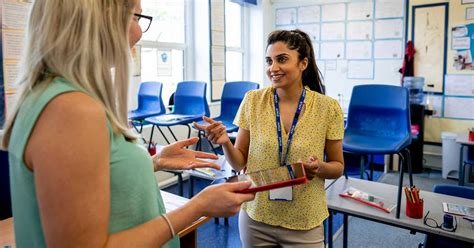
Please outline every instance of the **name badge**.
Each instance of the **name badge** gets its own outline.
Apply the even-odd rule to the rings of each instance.
[[[269,199],[271,200],[290,201],[292,200],[292,187],[290,186],[288,187],[281,188],[270,190],[269,193]]]

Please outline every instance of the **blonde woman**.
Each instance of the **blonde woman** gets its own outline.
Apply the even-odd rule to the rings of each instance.
[[[254,199],[254,195],[234,193],[250,186],[244,183],[227,184],[205,189],[182,208],[166,214],[161,196],[153,172],[163,168],[188,168],[198,166],[217,166],[198,160],[212,156],[183,149],[188,145],[195,143],[196,139],[186,140],[164,148],[152,159],[145,150],[134,144],[135,136],[130,133],[127,124],[127,92],[129,76],[129,48],[140,39],[142,32],[138,23],[141,13],[140,0],[36,0],[33,4],[28,26],[26,50],[23,59],[20,80],[22,86],[18,107],[6,125],[3,146],[8,149],[10,162],[13,212],[15,223],[16,243],[18,247],[141,247],[178,246],[177,233],[202,216],[229,216],[238,212],[242,202]]]

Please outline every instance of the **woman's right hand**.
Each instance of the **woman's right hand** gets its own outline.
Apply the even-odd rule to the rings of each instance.
[[[205,137],[210,141],[215,144],[219,144],[221,145],[231,141],[230,140],[227,134],[226,127],[221,123],[223,122],[217,122],[211,118],[207,117],[208,116],[203,116],[203,120],[210,124],[208,125],[201,125],[195,122],[193,122],[193,124],[196,128],[205,132]]]
[[[255,198],[255,193],[237,193],[240,191],[250,187],[251,183],[249,182],[238,182],[236,183],[225,183],[217,185],[210,186],[206,188],[193,198],[191,201],[196,203],[197,205],[196,209],[202,211],[202,215],[210,217],[229,217],[234,215],[240,211],[240,207],[243,202],[250,201]]]

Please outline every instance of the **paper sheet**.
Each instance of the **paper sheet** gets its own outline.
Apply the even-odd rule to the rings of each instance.
[[[400,40],[376,40],[374,44],[374,58],[379,59],[389,59],[402,58],[402,41]]]
[[[355,2],[351,3],[348,3],[348,14],[347,19],[350,20],[364,20],[373,19],[373,9],[374,5],[373,2]]]
[[[354,79],[372,79],[374,74],[373,68],[373,61],[349,61],[348,63],[348,67],[347,78]]]
[[[474,98],[449,97],[445,97],[444,110],[444,117],[449,118],[474,119]]]
[[[321,51],[321,59],[343,59],[344,57],[344,53],[345,49],[344,46],[344,42],[323,42],[320,49]]]
[[[225,49],[224,49],[221,47],[212,47],[212,64],[224,64],[225,62]]]
[[[322,24],[321,33],[321,40],[344,40],[345,38],[345,24],[342,22],[338,22],[336,23],[324,23]]]
[[[376,4],[375,2],[376,7],[375,14],[376,18],[385,18],[402,17],[404,14],[404,0],[376,0]]]
[[[474,96],[474,75],[446,75],[445,82],[445,95],[460,96]]]
[[[298,28],[305,32],[310,36],[311,40],[315,41],[319,41],[320,39],[320,25],[318,24],[305,24],[303,25],[298,25]]]
[[[3,59],[11,59],[16,60],[20,59],[22,53],[24,48],[24,43],[25,35],[23,32],[17,31],[9,31],[3,30],[2,33],[3,38],[2,42],[3,50]]]
[[[28,17],[30,11],[31,3],[21,3],[17,1],[10,1],[2,0],[3,4],[3,9],[1,10],[2,14],[2,29],[14,29],[23,30],[26,28]]]
[[[18,64],[13,62],[14,63],[4,63],[4,81],[5,91],[10,92],[15,91],[17,90],[16,79],[17,81],[19,71]]]
[[[280,9],[276,9],[275,18],[276,18],[275,23],[277,25],[286,25],[295,24],[296,22],[296,8],[284,8]]]
[[[356,22],[348,22],[347,27],[347,40],[371,40],[373,32],[372,33],[373,27],[372,29],[373,25],[372,21],[360,21]]]
[[[372,59],[372,42],[368,41],[353,41],[351,42],[347,42],[346,45],[346,59]]]
[[[402,38],[403,32],[403,20],[401,19],[392,19],[388,20],[376,20],[375,23],[375,38],[377,39],[398,38]]]
[[[331,4],[323,5],[322,8],[322,20],[323,22],[334,21],[344,21],[346,15],[345,11],[346,9],[345,4],[341,3],[343,4]]]
[[[375,60],[375,70],[374,81],[376,82],[380,82],[384,84],[387,84],[396,86],[400,86],[401,82],[401,73],[399,73],[399,70],[402,66],[403,61],[400,59],[396,60]]]
[[[221,31],[211,31],[212,41],[212,45],[215,46],[225,46],[225,33]]]
[[[310,23],[319,22],[320,20],[320,6],[318,5],[313,5],[311,6],[303,6],[298,8],[298,23]]]
[[[452,49],[458,50],[463,49],[470,49],[470,44],[471,38],[469,37],[453,37],[452,40]]]

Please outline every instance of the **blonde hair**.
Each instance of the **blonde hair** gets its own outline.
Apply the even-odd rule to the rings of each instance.
[[[29,19],[26,37],[26,45],[20,66],[20,74],[18,80],[20,88],[17,105],[7,119],[2,145],[7,150],[13,126],[20,105],[31,92],[34,87],[40,86],[45,88],[52,80],[51,75],[61,76],[103,104],[108,118],[115,133],[123,133],[128,139],[135,139],[134,135],[129,131],[127,117],[127,106],[130,52],[128,32],[135,0],[36,0],[33,4]]]

